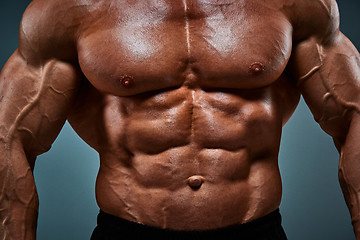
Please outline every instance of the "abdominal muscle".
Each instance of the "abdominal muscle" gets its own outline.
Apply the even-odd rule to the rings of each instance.
[[[277,160],[281,129],[281,117],[276,108],[276,101],[272,99],[271,89],[253,90],[249,96],[233,90],[213,91],[183,87],[124,98],[108,95],[104,97],[103,118],[103,138],[108,140],[100,146],[95,146],[101,155],[100,167],[96,187],[96,196],[99,207],[107,213],[135,222],[157,227],[180,230],[202,230],[219,228],[250,221],[268,214],[279,206],[281,198],[281,183]],[[266,105],[272,100],[272,105]]]

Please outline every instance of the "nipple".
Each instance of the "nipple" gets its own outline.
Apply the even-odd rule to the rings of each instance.
[[[199,189],[202,185],[204,181],[204,178],[200,176],[192,176],[187,179],[188,186],[189,185],[192,189],[196,190]]]
[[[263,64],[259,62],[256,62],[254,63],[249,66],[249,70],[254,74],[257,74],[262,72],[266,69],[265,68]]]
[[[121,84],[126,88],[131,88],[133,86],[134,82],[134,81],[133,77],[126,75],[125,75],[121,77],[120,80]]]

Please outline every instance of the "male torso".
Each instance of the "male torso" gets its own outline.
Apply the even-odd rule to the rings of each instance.
[[[18,168],[27,172],[27,191],[19,195],[22,202],[36,210],[37,200],[31,172],[36,156],[48,149],[67,118],[79,135],[100,154],[100,167],[96,189],[97,202],[103,211],[128,220],[158,227],[182,230],[201,230],[219,228],[260,218],[278,208],[281,198],[281,183],[277,160],[282,128],[297,105],[299,94],[296,87],[319,69],[317,60],[321,54],[321,46],[310,42],[311,51],[299,50],[298,43],[315,37],[322,39],[336,30],[336,4],[329,0],[276,1],[258,0],[171,0],[157,1],[65,0],[61,1],[35,0],[26,11],[20,29],[20,46],[3,69],[1,86],[4,102],[5,107],[0,119],[7,128],[4,143],[5,166],[10,166],[4,182],[11,181],[10,168],[24,162],[13,164],[13,157],[26,155],[28,164]],[[335,137],[341,136],[341,125],[332,125],[331,131]],[[321,119],[334,118],[328,110]],[[315,107],[314,116],[324,114]],[[319,88],[319,99],[324,95],[325,90]],[[13,182],[23,177],[15,175]],[[311,16],[317,16],[316,23]]]
[[[359,188],[359,130],[360,122],[359,53],[339,29],[338,9],[335,0],[168,0],[164,1],[66,0],[34,0],[26,10],[20,25],[19,47],[6,63],[0,74],[0,227],[0,237],[15,239],[35,239],[38,199],[32,170],[37,156],[49,149],[67,119],[79,135],[100,154],[100,167],[96,189],[97,202],[102,210],[98,217],[118,217],[156,227],[180,230],[206,230],[252,221],[273,212],[277,216],[275,233],[283,233],[276,210],[281,200],[281,184],[277,161],[281,129],[295,108],[301,93],[317,121],[325,132],[332,136],[336,146],[340,152],[339,179],[351,215],[356,237],[360,236]],[[102,233],[100,228],[96,228],[94,234]]]
[[[100,153],[101,161],[96,190],[97,201],[101,209],[111,214],[133,221],[159,227],[184,230],[217,228],[250,221],[268,214],[279,206],[281,198],[281,183],[277,161],[281,130],[297,104],[299,95],[284,72],[291,54],[293,37],[293,28],[287,15],[290,7],[279,1],[261,1],[170,0],[166,1],[100,1],[67,9],[67,14],[84,14],[81,25],[77,30],[77,52],[81,70],[86,78],[80,90],[77,102],[69,118],[70,123],[80,136]]]

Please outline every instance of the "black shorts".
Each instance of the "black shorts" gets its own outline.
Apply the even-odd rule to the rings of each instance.
[[[192,239],[201,240],[219,239],[224,240],[230,239],[243,240],[285,240],[287,239],[284,231],[281,225],[281,216],[278,209],[277,210],[263,217],[248,223],[231,226],[219,229],[202,231],[177,231],[152,227],[129,221],[117,217],[100,211],[97,220],[98,224],[93,233],[90,240],[130,240],[135,239],[145,240],[149,239],[160,240],[188,240]]]

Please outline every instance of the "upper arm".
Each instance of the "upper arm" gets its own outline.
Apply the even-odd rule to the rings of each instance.
[[[338,9],[334,0],[315,0],[321,5],[323,10],[312,16],[304,16],[315,22],[320,18],[318,26],[313,29],[307,29],[299,31],[302,37],[295,45],[290,63],[292,73],[305,100],[313,114],[315,119],[325,131],[333,137],[336,143],[341,145],[345,139],[352,120],[360,113],[360,62],[359,53],[349,40],[339,31]]]
[[[76,64],[71,61],[71,55],[61,49],[71,49],[71,46],[65,37],[64,42],[46,30],[51,29],[51,22],[46,22],[46,16],[50,13],[43,13],[39,15],[39,9],[50,9],[50,6],[44,5],[44,1],[40,0],[31,4],[25,13],[23,17],[20,29],[20,43],[19,48],[10,58],[2,70],[0,76],[0,139],[6,144],[6,148],[11,150],[17,146],[21,145],[28,157],[33,158],[37,155],[48,150],[62,127],[67,117],[67,114],[75,97],[81,78],[81,74]],[[59,45],[53,45],[57,42],[62,43]]]

